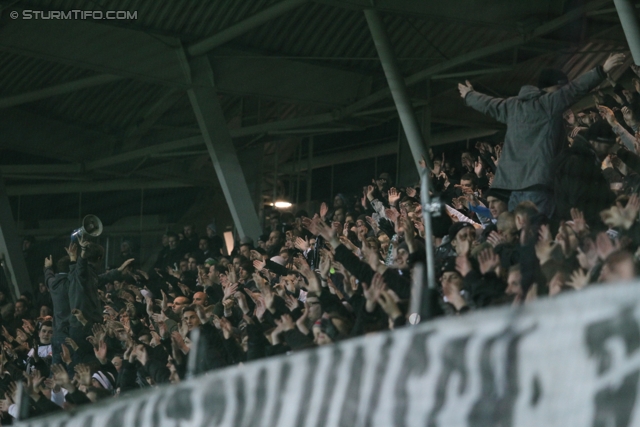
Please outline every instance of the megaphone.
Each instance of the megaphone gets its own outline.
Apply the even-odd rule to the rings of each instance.
[[[72,232],[71,237],[71,242],[77,242],[77,240],[86,236],[96,237],[102,234],[103,229],[103,225],[100,219],[96,216],[91,214],[84,217],[82,221],[82,227],[77,229]]]

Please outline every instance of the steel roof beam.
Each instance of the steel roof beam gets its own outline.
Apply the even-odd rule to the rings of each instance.
[[[208,151],[228,206],[236,227],[241,237],[249,236],[255,240],[261,235],[261,227],[248,185],[238,158],[227,124],[214,83],[214,78],[211,66],[206,56],[200,56],[187,62],[187,57],[183,58],[183,66],[187,80],[192,80],[193,86],[187,92],[206,147]]]
[[[329,154],[313,154],[312,165],[312,169],[316,169],[333,165],[346,163],[388,155],[397,154],[398,150],[398,141],[392,141],[387,143],[372,145],[347,151],[338,152]],[[496,134],[499,130],[491,129],[475,128],[477,129],[463,129],[431,135],[431,146],[436,146],[463,140],[484,137]],[[283,164],[279,168],[279,172],[285,174],[294,173],[307,170],[308,165],[304,157],[301,162],[292,162]]]
[[[476,60],[520,46],[536,38],[549,33],[580,17],[587,12],[595,10],[601,6],[610,2],[610,0],[593,0],[587,4],[577,8],[534,29],[531,33],[523,35],[476,50],[453,58],[409,76],[405,81],[408,86],[413,85],[454,68]],[[348,117],[363,109],[386,99],[391,96],[391,91],[386,87],[342,109],[333,112],[301,117],[270,123],[256,125],[235,130],[238,136],[251,136],[273,130],[281,130],[299,127],[320,125]]]
[[[50,97],[74,92],[80,90],[105,84],[124,79],[124,77],[110,74],[101,74],[97,75],[41,89],[16,95],[0,98],[0,108],[6,108],[43,99]]]
[[[32,291],[32,286],[22,249],[22,241],[19,236],[8,197],[10,194],[5,187],[4,180],[0,174],[0,259],[4,260],[6,271],[0,265],[0,274],[5,275],[5,272],[15,300],[25,291]]]
[[[122,179],[99,181],[79,182],[75,181],[63,183],[59,182],[51,184],[27,184],[11,185],[7,186],[6,190],[7,196],[54,194],[83,193],[113,191],[120,191],[144,189],[157,189],[174,188],[193,187],[193,185],[181,180],[160,180],[138,179],[128,178],[130,179]]]
[[[188,54],[192,56],[202,55],[238,37],[243,34],[300,6],[307,2],[307,0],[284,0],[251,16],[215,34],[200,41],[194,43],[186,49]]]

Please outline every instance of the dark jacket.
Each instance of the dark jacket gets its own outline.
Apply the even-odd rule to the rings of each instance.
[[[45,268],[44,272],[45,282],[50,292],[53,304],[53,322],[54,334],[59,334],[68,335],[71,312],[69,301],[69,273],[61,273],[55,274],[51,268]],[[75,263],[70,265],[70,272],[75,271],[76,266]]]
[[[556,214],[559,219],[566,220],[571,219],[570,209],[575,207],[583,211],[586,221],[592,224],[600,220],[599,213],[614,204],[615,195],[612,191],[602,172],[599,159],[589,143],[577,137],[572,146],[564,150],[553,163],[554,173],[554,195],[556,203]]]
[[[121,272],[115,269],[100,275],[97,274],[95,267],[88,263],[86,259],[79,257],[74,271],[69,274],[69,298],[70,310],[79,309],[83,314],[89,323],[102,323],[103,318],[102,309],[102,305],[98,293],[98,288],[111,281],[121,278]],[[70,325],[76,327],[81,327],[75,316],[70,316]]]
[[[507,124],[507,129],[504,146],[492,187],[500,189],[515,190],[522,190],[536,186],[551,187],[553,181],[551,163],[561,150],[566,137],[563,122],[562,114],[571,105],[598,85],[606,76],[600,65],[552,93],[547,93],[534,86],[523,86],[518,96],[505,99],[496,98],[473,91],[469,92],[465,98],[466,104],[480,112],[489,115],[498,121]]]

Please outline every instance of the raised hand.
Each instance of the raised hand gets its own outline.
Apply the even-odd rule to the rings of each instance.
[[[22,322],[23,323],[22,328],[28,335],[33,335],[35,329],[34,327],[29,320],[23,319]]]
[[[107,363],[107,346],[105,342],[106,341],[100,340],[98,344],[97,348],[94,348],[94,353],[96,357],[100,362],[103,365]]]
[[[626,205],[620,212],[625,221],[624,225],[625,229],[629,229],[638,218],[638,215],[640,211],[640,199],[637,193],[635,193],[630,196],[628,201]]]
[[[471,84],[467,79],[464,84],[460,83],[459,82],[458,87],[460,94],[460,96],[464,99],[467,95],[470,92],[474,90],[472,85]]]
[[[72,360],[71,357],[69,349],[66,345],[62,344],[61,345],[61,356],[62,362],[68,365],[70,364]]]
[[[552,244],[551,234],[548,225],[541,225],[539,233],[539,238],[535,246],[536,255],[541,265],[549,260],[552,252],[557,244]]]
[[[329,210],[327,204],[324,202],[323,202],[320,207],[320,218],[324,221]]]
[[[80,246],[80,255],[83,259],[85,257],[87,249],[89,246],[90,242],[87,240],[85,240],[83,236],[80,236],[80,238],[78,238],[78,243]]]
[[[584,270],[580,269],[576,269],[572,274],[569,281],[566,284],[570,286],[576,290],[580,290],[587,286],[588,282],[588,277]]]
[[[77,244],[72,242],[67,249],[66,247],[65,250],[70,259],[71,263],[77,261],[77,254],[78,248]]]
[[[75,352],[79,348],[75,341],[72,338],[68,337],[66,338],[65,339],[65,343]]]
[[[299,303],[297,299],[294,296],[290,295],[285,295],[284,299],[285,303],[289,310],[293,312],[293,311],[299,307]]]
[[[305,239],[300,238],[302,237],[297,237],[295,243],[295,248],[303,252],[306,252],[310,247],[308,237],[305,237]]]
[[[607,107],[603,105],[598,105],[598,107],[597,107],[602,118],[606,120],[609,124],[612,127],[618,124],[617,120],[613,111]]]
[[[481,177],[483,173],[484,169],[484,166],[480,157],[478,157],[478,159],[474,164],[474,173],[479,177]]]
[[[305,302],[303,312],[301,316],[297,319],[296,324],[297,327],[301,333],[305,334],[305,335],[309,333],[309,331],[307,327],[306,326],[306,321],[309,315],[309,307],[307,302]]]
[[[173,342],[182,352],[186,354],[189,350],[189,348],[184,341],[183,337],[182,336],[178,331],[175,331],[171,333],[172,344]],[[139,359],[140,355],[138,352],[137,356]]]
[[[122,272],[123,271],[136,259],[132,258],[130,259],[128,259],[125,261],[123,263],[118,269],[118,271]]]
[[[249,307],[246,298],[246,296],[240,292],[235,292],[234,296],[238,304],[238,306],[242,311],[245,315],[249,313]]]
[[[500,259],[498,255],[491,249],[486,249],[478,254],[478,260],[479,264],[480,272],[484,275],[496,269],[500,263]]]
[[[296,327],[292,318],[290,314],[284,314],[279,318],[280,322],[279,326],[281,327],[282,331],[286,331],[294,329]],[[278,322],[276,319],[276,323]]]
[[[75,378],[78,380],[79,385],[83,385],[87,387],[91,386],[91,371],[88,365],[84,364],[77,364],[74,369],[76,374]]]
[[[94,324],[92,328],[92,331],[94,336],[98,342],[104,339],[106,335],[106,330],[104,326],[99,324]]]
[[[376,273],[373,278],[371,285],[368,287],[366,283],[362,282],[363,292],[366,299],[366,304],[365,308],[367,312],[373,312],[378,301],[381,291],[387,287],[380,273]]]
[[[495,231],[492,231],[487,237],[487,242],[491,244],[491,246],[495,248],[496,247],[501,244],[506,243],[506,239],[499,233]]]
[[[74,391],[75,389],[71,383],[68,374],[66,370],[63,366],[59,365],[52,365],[51,368],[52,373],[55,384],[70,391]]]
[[[233,284],[238,282],[238,275],[234,266],[232,265],[234,264],[230,264],[228,268],[228,275],[227,275],[229,282]]]
[[[494,147],[495,156],[490,157],[496,166],[497,167],[499,163],[499,161],[502,151],[502,146],[500,145],[498,145]]]
[[[619,249],[619,242],[617,241],[614,243],[611,239],[605,232],[602,232],[597,235],[596,240],[596,247],[598,256],[601,260],[605,260],[610,254]]]
[[[223,317],[224,318],[220,318],[220,328],[223,333],[223,335],[225,339],[230,339],[232,336],[232,326],[231,324],[227,319]]]
[[[626,106],[621,109],[621,111],[626,124],[632,127],[636,124],[636,122],[633,111],[628,107]]]
[[[375,187],[372,185],[368,185],[366,191],[366,195],[369,200],[373,200],[373,194],[375,190]]]
[[[11,342],[14,340],[13,335],[12,337],[4,325],[3,327],[2,325],[2,335],[5,339],[6,341]]]
[[[235,301],[232,299],[226,299],[222,302],[225,315],[225,317],[228,312],[230,316],[232,313],[233,306],[235,305]],[[204,309],[200,306],[199,306],[201,311],[204,313]],[[206,316],[204,320],[202,323],[206,323]]]
[[[378,297],[378,303],[391,319],[395,319],[401,317],[402,313],[398,306],[397,301],[393,297],[390,291],[382,289]]]
[[[588,129],[588,128],[576,126],[571,131],[569,136],[572,138],[574,138],[582,131]]]
[[[391,187],[388,192],[388,201],[390,206],[395,206],[396,202],[400,199],[400,194],[395,187]]]
[[[73,309],[71,312],[71,314],[75,316],[78,321],[84,325],[88,322],[87,321],[82,312],[78,309]]]
[[[45,269],[50,268],[53,266],[52,257],[52,255],[49,255],[49,257],[46,257],[44,261],[44,267]]]
[[[394,208],[390,208],[392,209],[385,209],[385,214],[388,219],[393,222],[396,223],[399,216],[399,212]]]
[[[612,53],[607,59],[603,65],[603,69],[605,73],[609,73],[611,70],[617,66],[621,65],[624,61],[626,56],[622,53]]]
[[[135,350],[138,361],[144,366],[146,366],[149,357],[148,354],[146,347],[142,346],[138,346]],[[173,333],[176,334],[180,335],[177,331]],[[182,341],[182,342],[184,346],[184,341]]]
[[[626,229],[626,225],[632,225],[630,224],[626,224],[624,218],[622,214],[622,209],[618,206],[613,206],[606,210],[605,210],[600,213],[601,218],[605,224],[612,228],[617,227],[622,227]]]
[[[584,233],[587,229],[587,225],[582,211],[576,208],[571,208],[570,213],[572,218],[574,231],[578,234]]]

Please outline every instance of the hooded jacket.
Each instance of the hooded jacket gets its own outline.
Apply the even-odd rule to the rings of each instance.
[[[466,104],[480,112],[486,114],[507,125],[504,146],[493,183],[492,188],[516,191],[540,187],[551,188],[553,181],[551,163],[561,150],[566,139],[562,114],[576,101],[598,85],[607,76],[600,65],[552,93],[547,93],[534,86],[523,86],[517,97],[504,98],[496,98],[473,91],[469,92],[465,98]]]

